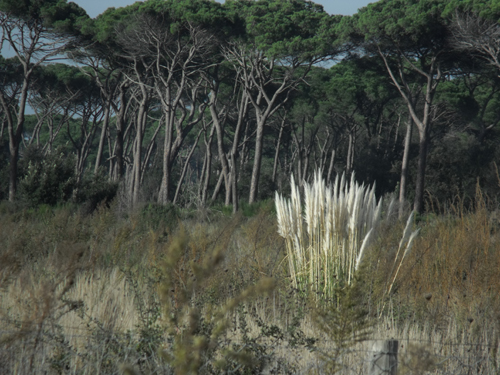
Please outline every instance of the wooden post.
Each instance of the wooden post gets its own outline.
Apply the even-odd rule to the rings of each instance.
[[[369,355],[368,372],[369,375],[397,375],[397,364],[398,344],[398,340],[387,340],[385,341],[375,341],[372,347],[372,350]]]

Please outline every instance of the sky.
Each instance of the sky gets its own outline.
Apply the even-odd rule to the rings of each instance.
[[[332,14],[351,15],[357,12],[358,9],[367,5],[368,3],[375,2],[375,0],[315,0],[314,2],[322,5],[327,13]],[[109,7],[113,7],[117,8],[129,5],[135,2],[137,0],[72,0],[86,10],[89,16],[93,18],[102,13]]]

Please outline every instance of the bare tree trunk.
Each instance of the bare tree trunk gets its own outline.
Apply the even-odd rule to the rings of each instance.
[[[211,146],[215,129],[213,125],[208,140],[205,133],[205,138],[206,152],[204,164],[204,179],[202,179],[203,183],[203,187],[202,191],[201,198],[202,205],[206,205],[208,195],[208,191],[211,174],[211,161],[212,157]]]
[[[206,160],[205,171],[204,176],[202,193],[201,198],[202,205],[205,206],[207,201],[209,185],[210,181],[211,173],[211,153],[207,153],[205,160]]]
[[[233,139],[232,147],[230,152],[231,166],[230,164],[231,170],[230,174],[231,182],[231,189],[233,209],[233,213],[236,213],[239,209],[238,181],[238,148],[242,130],[244,126],[245,126],[245,139],[248,128],[245,124],[247,118],[249,105],[249,100],[246,93],[243,90],[238,111],[238,118],[236,127]]]
[[[425,177],[429,139],[426,129],[422,132],[420,132],[419,151],[416,186],[415,193],[414,210],[419,213],[423,212],[424,207]]]
[[[219,175],[219,177],[216,186],[212,195],[211,201],[214,202],[217,198],[220,192],[221,186],[222,188],[222,183],[224,179],[224,177],[222,171]]]
[[[330,143],[330,135],[329,133],[324,142],[322,146],[321,143],[320,139],[318,135],[316,135],[316,142],[318,145],[320,151],[319,156],[319,170],[321,171],[322,175],[323,175],[325,171],[325,167],[327,163],[329,147],[328,147]],[[316,166],[315,169],[318,169]]]
[[[307,149],[306,151],[304,161],[303,171],[302,173],[303,179],[304,181],[308,181],[308,174],[310,159],[310,151],[309,153]]]
[[[110,104],[108,103],[107,102],[104,114],[103,125],[102,124],[100,139],[98,148],[97,153],[94,170],[94,173],[97,173],[100,166],[106,137],[110,114]]]
[[[9,151],[10,159],[9,182],[9,201],[13,202],[15,200],[15,196],[17,179],[17,163],[19,152],[19,142],[16,138],[16,132],[14,131],[14,127],[12,114],[5,98],[2,92],[0,92],[0,100],[3,110],[5,119],[3,120],[7,122],[7,129],[9,137]]]
[[[249,200],[249,204],[253,203],[257,200],[258,188],[260,177],[260,173],[262,161],[263,143],[264,126],[264,122],[262,119],[258,119],[257,124],[257,128],[255,144],[255,150],[254,161],[251,180]]]
[[[239,209],[239,199],[237,187],[238,176],[237,165],[237,158],[235,154],[231,153],[231,163],[233,167],[230,175],[231,177],[231,189],[232,195],[233,213],[236,213]]]
[[[115,166],[116,170],[114,178],[116,182],[117,181],[121,180],[124,175],[124,134],[125,116],[127,107],[125,102],[126,98],[126,85],[122,84],[119,89],[120,89],[120,107],[117,112],[115,107],[116,116],[115,118],[116,124],[116,128],[115,149],[114,153],[116,158]]]
[[[203,157],[203,162],[200,175],[198,177],[199,184],[198,189],[198,197],[201,201],[204,185],[205,177],[205,173],[207,161],[206,154],[204,158]],[[203,205],[206,203],[202,202]]]
[[[352,132],[350,132],[348,138],[348,148],[346,166],[346,175],[350,175],[352,172],[353,167],[354,149],[354,136]]]
[[[379,55],[383,60],[392,81],[400,93],[406,104],[410,114],[419,131],[419,153],[414,205],[414,210],[419,213],[423,212],[424,204],[425,174],[429,141],[429,135],[432,122],[430,117],[431,113],[433,98],[437,87],[442,77],[442,73],[438,59],[440,52],[430,58],[425,71],[414,65],[410,59],[404,57],[404,62],[399,62],[399,75],[401,82],[397,79],[384,54],[379,47]],[[425,77],[426,81],[423,110],[421,116],[417,115],[416,101],[414,95],[410,86],[406,80],[403,66],[406,64],[410,65],[412,71],[413,71]]]
[[[141,176],[140,181],[141,185],[143,184],[144,180],[145,173],[147,169],[147,167],[151,159],[151,157],[153,153],[156,138],[162,126],[162,123],[161,118],[158,122],[157,128],[156,129],[149,141],[148,146],[147,144],[145,155],[143,159],[141,171]]]
[[[272,182],[275,183],[276,179],[278,161],[282,135],[285,124],[286,115],[285,115],[282,120],[279,133],[278,139],[277,141],[275,154],[273,166]]]
[[[210,110],[214,124],[217,134],[217,144],[219,159],[221,163],[222,169],[222,175],[223,175],[226,192],[225,201],[226,206],[230,204],[231,192],[229,176],[229,169],[227,157],[224,148],[224,132],[217,112],[215,107],[216,93],[213,89],[210,94],[212,95],[211,100]]]
[[[332,148],[330,162],[327,177],[327,181],[330,182],[333,176],[335,162],[336,156],[336,151],[335,144]]]
[[[134,153],[133,151],[134,158],[133,163],[132,186],[132,205],[135,206],[139,203],[140,181],[141,179],[142,155],[142,145],[145,126],[146,119],[146,115],[147,97],[143,97],[139,110],[137,117],[136,130],[136,135],[134,143]],[[143,95],[147,95],[144,92]]]
[[[402,162],[401,177],[400,181],[399,202],[399,218],[402,219],[404,212],[405,200],[407,180],[408,171],[409,155],[409,151],[411,143],[413,121],[410,114],[407,121],[407,126],[405,138],[404,151]]]
[[[173,201],[174,206],[175,205],[177,201],[181,187],[183,183],[189,164],[189,162],[191,158],[198,143],[200,137],[203,130],[198,133],[197,137],[192,146],[184,164],[182,172],[178,182]]]
[[[247,48],[241,48],[239,44],[235,44],[226,50],[226,59],[231,62],[237,71],[244,90],[255,111],[257,125],[254,156],[249,195],[249,203],[253,203],[257,200],[262,160],[264,127],[268,119],[289,100],[291,91],[295,90],[309,72],[314,62],[309,59],[305,60],[295,59],[290,65],[278,63],[278,58],[267,56],[261,50],[249,53]],[[268,89],[270,82],[275,83],[276,89],[270,96]],[[280,65],[279,74],[275,68]]]
[[[9,189],[9,201],[14,203],[17,189],[18,167],[19,149],[22,139],[22,135],[24,127],[25,117],[25,110],[27,101],[29,76],[24,79],[21,91],[21,96],[17,113],[17,122],[15,130],[14,128],[14,124],[10,110],[6,104],[2,106],[10,118],[8,122],[9,145],[10,157]],[[5,103],[5,100],[1,101]]]

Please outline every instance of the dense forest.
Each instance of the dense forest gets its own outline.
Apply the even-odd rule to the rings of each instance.
[[[498,196],[499,69],[500,33],[498,23],[499,9],[495,2],[481,0],[459,1],[380,1],[359,10],[354,16],[328,15],[319,4],[303,0],[226,1],[223,5],[209,0],[145,1],[122,8],[110,8],[93,20],[77,4],[52,0],[23,2],[4,0],[0,1],[1,50],[12,57],[0,57],[0,199],[35,205],[72,201],[94,205],[119,192],[132,208],[140,202],[203,206],[216,202],[237,209],[241,201],[251,203],[271,197],[275,190],[286,191],[291,174],[298,181],[311,181],[314,171],[320,170],[327,182],[343,172],[367,183],[377,182],[377,195],[398,192],[400,202],[422,213],[428,203],[473,198],[477,183],[491,199]]]

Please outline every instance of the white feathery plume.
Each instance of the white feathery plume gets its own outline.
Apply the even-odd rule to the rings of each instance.
[[[328,186],[322,178],[320,171],[316,171],[311,183],[303,182],[304,206],[303,211],[300,190],[291,176],[291,198],[286,199],[278,193],[275,194],[276,209],[278,218],[278,233],[285,238],[289,267],[294,287],[309,287],[316,291],[323,291],[326,298],[330,298],[334,295],[336,286],[352,283],[354,273],[358,270],[369,245],[376,234],[381,218],[382,198],[377,202],[375,187],[357,183],[353,174],[349,180],[345,174],[337,175],[333,184]],[[412,243],[418,232],[410,233],[413,222],[413,214],[408,221],[398,252],[406,243],[406,248],[401,261],[409,253]]]
[[[356,272],[359,268],[360,264],[362,260],[363,255],[367,246],[371,239],[371,236],[373,232],[373,229],[371,229],[367,234],[365,237],[361,247],[359,253],[358,257],[356,261]]]

